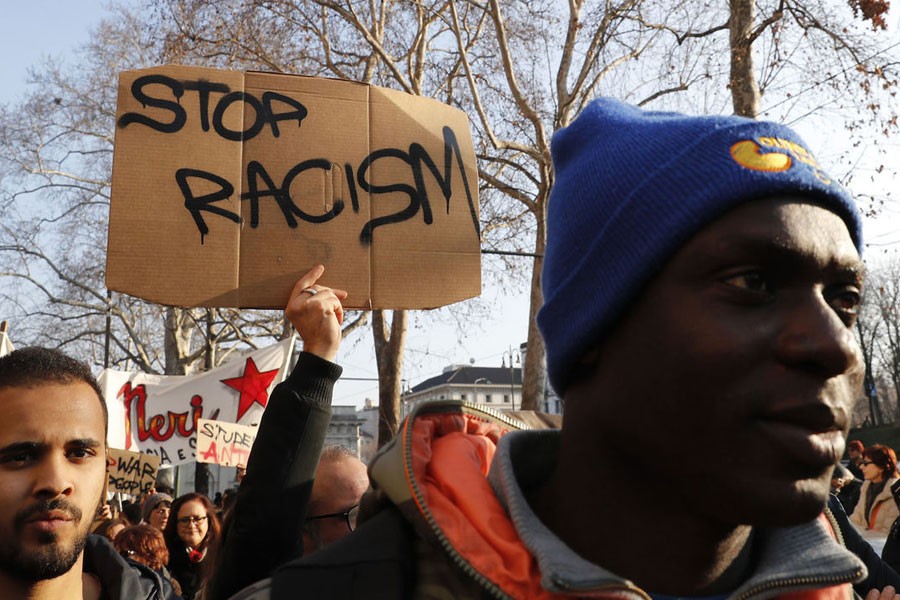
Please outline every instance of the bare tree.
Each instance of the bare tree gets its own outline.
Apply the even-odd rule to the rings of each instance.
[[[14,243],[5,249],[19,260],[3,270],[46,290],[55,303],[71,296],[78,305],[46,315],[16,292],[7,296],[20,313],[47,318],[42,335],[64,324],[97,352],[99,320],[112,313],[116,326],[116,361],[133,361],[149,371],[195,364],[205,349],[205,313],[153,307],[127,298],[106,299],[101,282],[114,98],[113,74],[124,68],[172,62],[331,76],[368,82],[438,99],[470,114],[479,162],[483,248],[532,253],[529,281],[531,301],[522,408],[538,409],[546,386],[543,345],[534,319],[543,301],[540,284],[548,199],[553,180],[549,141],[553,131],[568,124],[596,95],[614,95],[641,105],[701,112],[727,111],[799,121],[814,112],[845,119],[853,132],[889,131],[897,122],[888,101],[897,79],[896,59],[869,30],[876,0],[857,0],[855,19],[850,5],[828,5],[812,0],[733,0],[727,5],[676,0],[571,0],[564,4],[548,0],[370,0],[147,0],[147,10],[137,16],[123,11],[98,28],[95,41],[78,70],[36,72],[37,93],[21,106],[0,115],[0,145],[3,149],[3,211],[15,211]],[[399,313],[373,316],[380,380],[399,382],[407,316]],[[218,310],[214,330],[223,349],[281,333],[277,320]],[[379,389],[386,435],[396,430],[399,385],[387,383]],[[175,359],[164,360],[159,334],[148,333],[147,324],[169,322],[172,338],[165,346]],[[55,207],[37,214],[23,207],[27,198],[40,198],[39,205]],[[49,272],[75,280],[47,286]],[[122,318],[108,306],[121,306]],[[85,291],[75,283],[90,282]]]
[[[535,255],[531,271],[531,310],[523,408],[537,409],[545,388],[544,350],[534,317],[542,302],[540,287],[541,260],[546,241],[545,216],[552,176],[549,142],[553,129],[567,124],[600,87],[607,74],[645,52],[662,33],[653,14],[665,14],[660,2],[621,0],[587,11],[585,2],[571,2],[566,12],[552,2],[481,3],[462,1],[371,2],[252,0],[227,3],[231,11],[223,11],[221,2],[185,0],[161,3],[178,23],[179,41],[190,55],[232,59],[238,64],[266,65],[271,68],[342,77],[393,87],[413,94],[428,95],[466,110],[473,118],[479,157],[485,246],[524,250]],[[281,54],[281,63],[259,44],[234,37],[237,31],[278,31],[277,39],[303,39],[306,43],[295,61]],[[398,392],[379,398],[382,406],[396,406]],[[212,31],[213,12],[228,23]],[[377,347],[402,353],[402,345],[381,343]],[[689,74],[672,89],[685,89],[694,75]],[[378,361],[394,368],[400,364],[396,357]],[[657,98],[669,91],[654,89]],[[532,242],[522,242],[524,230]]]
[[[870,274],[868,294],[877,313],[881,327],[877,341],[874,345],[879,367],[884,376],[891,384],[893,397],[900,400],[900,262],[892,261],[880,265],[877,271]]]
[[[884,420],[879,400],[879,396],[876,382],[878,378],[876,360],[876,354],[879,350],[879,336],[883,323],[880,309],[873,300],[877,296],[870,290],[873,283],[870,278],[869,286],[865,289],[856,325],[856,334],[862,352],[865,369],[864,382],[864,391],[868,406],[868,412],[872,424],[876,425],[881,424]]]

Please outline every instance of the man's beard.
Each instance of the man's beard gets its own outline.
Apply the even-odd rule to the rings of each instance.
[[[22,548],[21,538],[27,520],[37,514],[54,510],[64,511],[72,520],[77,529],[82,523],[82,511],[77,507],[62,499],[54,499],[36,503],[18,512],[14,520],[15,538],[0,541],[0,570],[8,575],[23,581],[34,582],[56,578],[66,573],[74,566],[85,546],[89,532],[90,522],[86,524],[83,531],[77,531],[73,543],[67,548],[58,541],[59,535],[54,532],[38,532],[37,539],[40,545],[37,549],[28,551]]]

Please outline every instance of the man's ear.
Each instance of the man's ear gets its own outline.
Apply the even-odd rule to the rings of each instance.
[[[109,486],[109,448],[108,441],[105,440],[103,453],[104,459],[104,480],[100,499],[101,505],[106,502],[108,496]]]
[[[307,521],[302,528],[303,546],[303,555],[304,557],[321,548],[323,545],[318,534],[317,523],[313,521]]]
[[[584,366],[593,368],[592,367],[596,365],[599,360],[601,352],[601,346],[596,346],[590,350],[584,355],[579,359],[578,363],[579,367]]]
[[[598,345],[587,352],[579,359],[575,363],[570,371],[570,375],[566,383],[567,388],[571,387],[588,378],[594,373],[601,359],[602,347]],[[565,397],[565,393],[560,394]]]

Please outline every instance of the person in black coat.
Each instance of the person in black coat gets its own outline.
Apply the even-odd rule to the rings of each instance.
[[[347,292],[315,285],[325,268],[319,265],[299,279],[292,292],[284,313],[305,343],[291,375],[273,390],[260,424],[234,506],[226,517],[221,548],[214,573],[206,591],[206,600],[224,600],[245,587],[269,576],[277,566],[304,555],[303,533],[316,470],[332,413],[331,406],[333,386],[343,369],[333,362],[340,344],[343,315],[341,302]]]
[[[893,566],[883,559],[861,535],[857,529],[850,521],[848,516],[836,495],[830,494],[828,501],[828,509],[843,538],[845,546],[865,563],[868,573],[867,579],[853,585],[854,591],[864,598],[872,590],[882,590],[887,586],[892,586],[896,590],[900,590],[900,577]]]

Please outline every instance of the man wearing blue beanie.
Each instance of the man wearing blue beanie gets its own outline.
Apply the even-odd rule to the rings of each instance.
[[[863,366],[853,331],[862,291],[861,222],[854,200],[824,171],[796,133],[783,126],[731,116],[698,117],[640,110],[611,99],[598,99],[552,141],[555,182],[549,205],[547,248],[542,279],[545,304],[539,314],[551,382],[566,403],[562,430],[522,431],[524,424],[450,400],[420,406],[404,423],[398,436],[369,464],[373,491],[357,531],[327,549],[277,571],[272,581],[242,598],[459,598],[773,598],[850,598],[850,584],[866,578],[866,567],[836,541],[835,526],[825,508],[833,466],[843,453],[851,402],[859,391]]]

